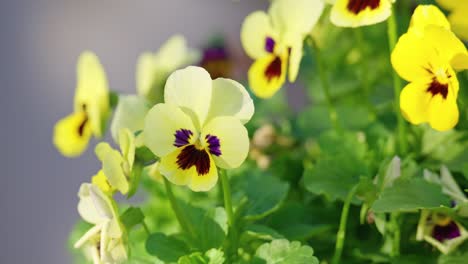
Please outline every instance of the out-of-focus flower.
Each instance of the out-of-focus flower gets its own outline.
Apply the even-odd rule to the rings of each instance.
[[[143,53],[138,60],[136,74],[136,83],[138,95],[145,97],[153,104],[163,102],[163,91],[164,83],[169,75],[171,73],[175,70],[194,63],[199,60],[200,55],[199,55],[198,51],[188,48],[184,37],[180,35],[174,35],[162,45],[158,52],[154,53]]]
[[[423,210],[419,221],[416,239],[420,241],[424,240],[439,249],[443,254],[447,254],[455,249],[468,238],[468,233],[464,227],[459,223],[447,216],[439,213]]]
[[[467,18],[468,10],[468,1],[464,0],[437,0],[436,2],[442,7],[450,12],[448,19],[452,27],[452,30],[461,38],[468,41],[468,16]]]
[[[83,248],[88,256],[95,264],[108,263],[121,263],[127,260],[128,256],[128,250],[126,242],[126,232],[120,220],[115,202],[98,187],[92,184],[86,183],[81,185],[78,195],[80,199],[78,206],[78,212],[86,222],[95,225],[85,233],[75,244],[75,248]]]
[[[419,11],[424,10],[418,8],[412,19],[412,25],[414,29],[401,36],[391,56],[392,66],[401,77],[409,82],[400,95],[400,108],[404,117],[413,124],[429,123],[432,128],[441,131],[452,129],[458,122],[459,115],[457,101],[459,86],[455,71],[468,68],[468,53],[462,42],[449,30],[442,26],[430,24],[424,26],[427,21],[425,16],[420,15]]]
[[[119,144],[121,152],[111,148],[109,144],[105,142],[102,142],[97,145],[95,151],[98,158],[102,163],[102,171],[112,189],[120,191],[123,194],[127,194],[130,186],[130,181],[135,155],[135,139],[133,133],[126,129],[122,129],[119,134]],[[102,182],[102,175],[95,182]]]
[[[263,11],[256,11],[246,17],[241,30],[241,42],[247,54],[255,61],[249,70],[248,74],[250,87],[255,94],[262,98],[268,98],[274,95],[283,85],[288,71],[288,78],[290,82],[294,82],[297,77],[303,53],[303,41],[305,37],[312,29],[320,17],[324,7],[323,1],[298,0],[294,1],[286,0],[274,0],[271,5],[268,14]]]
[[[209,73],[212,79],[214,79],[222,77],[227,78],[231,76],[232,64],[232,59],[229,54],[224,39],[220,38],[213,41],[213,42],[203,49],[202,58],[200,64],[200,66],[206,69]]]
[[[440,26],[450,31],[450,25],[447,19],[440,9],[433,5],[418,5],[414,11],[410,22],[410,26],[408,32],[422,36],[424,35],[424,31],[427,26],[431,25]]]
[[[331,22],[337,26],[344,27],[357,27],[370,25],[379,23],[386,20],[392,14],[392,5],[396,0],[336,0],[327,2],[333,2],[333,5],[330,16]]]
[[[99,61],[98,57],[92,52],[86,51],[81,54],[78,60],[77,67],[77,84],[74,101],[74,112],[70,115],[62,119],[55,125],[53,139],[54,145],[64,156],[73,157],[79,156],[87,147],[91,136],[101,137],[104,131],[105,123],[109,114],[109,95],[107,79],[103,68]]]
[[[165,103],[158,104],[149,111],[145,119],[144,136],[145,145],[156,155],[160,157],[159,170],[168,180],[177,185],[186,185],[194,191],[208,191],[216,184],[218,177],[217,167],[228,169],[240,166],[247,156],[249,147],[249,140],[247,131],[243,124],[248,123],[254,112],[253,101],[243,86],[233,80],[220,78],[212,80],[207,71],[199,67],[188,67],[177,71],[170,75],[166,83],[165,92]]]

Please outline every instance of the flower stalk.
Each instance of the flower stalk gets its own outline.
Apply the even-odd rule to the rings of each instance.
[[[402,83],[400,78],[394,70],[392,70],[393,85],[394,95],[394,104],[395,112],[397,119],[397,137],[398,147],[400,154],[405,154],[407,151],[407,145],[405,135],[406,130],[405,125],[405,121],[404,123],[403,117],[400,112],[400,103],[399,98],[401,90]],[[397,24],[395,10],[393,10],[392,14],[387,21],[387,30],[389,45],[389,49],[390,55],[395,47],[397,42],[398,36]]]
[[[171,206],[180,225],[185,232],[188,233],[191,238],[194,238],[195,234],[195,232],[190,222],[185,216],[182,211],[179,204],[176,199],[172,190],[172,187],[170,182],[164,177],[163,176],[167,195],[170,202]]]

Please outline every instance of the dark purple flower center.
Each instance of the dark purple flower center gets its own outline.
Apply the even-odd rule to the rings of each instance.
[[[195,166],[197,171],[198,175],[202,176],[208,174],[210,167],[210,161],[209,154],[203,149],[198,149],[193,145],[189,145],[184,147],[177,157],[177,163],[180,169],[187,170],[194,166]]]
[[[185,129],[179,129],[181,130],[177,130],[174,135],[175,137],[175,141],[173,145],[176,147],[181,147],[186,145],[189,144],[190,137],[194,134],[193,133],[191,130]]]
[[[281,76],[282,72],[282,62],[280,58],[281,57],[276,56],[274,60],[268,65],[264,73],[266,78],[268,81],[269,83],[273,78],[277,78]]]
[[[443,84],[439,83],[435,77],[434,77],[432,81],[426,91],[431,93],[433,97],[439,94],[442,95],[443,98],[446,99],[448,94],[448,84]]]
[[[208,134],[208,135],[205,136],[206,141],[208,144],[208,146],[210,153],[216,156],[220,156],[221,154],[220,146],[220,142],[219,138],[213,135]]]
[[[460,230],[458,226],[454,221],[450,221],[448,224],[444,225],[437,225],[433,228],[432,235],[435,239],[441,242],[445,241],[446,240],[450,240],[458,237],[461,235]]]
[[[265,40],[265,50],[270,53],[273,53],[275,45],[275,42],[271,37],[267,37]]]
[[[357,15],[358,14],[363,11],[367,8],[369,8],[372,10],[377,9],[380,5],[380,0],[349,0],[347,5],[347,9],[351,12]]]
[[[84,134],[84,130],[86,125],[88,121],[88,116],[86,112],[86,104],[83,104],[82,107],[83,112],[85,113],[84,118],[82,121],[79,125],[77,130],[79,137],[82,137]]]

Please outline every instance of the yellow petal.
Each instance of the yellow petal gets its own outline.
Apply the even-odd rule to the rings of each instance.
[[[189,111],[194,118],[194,123],[196,127],[202,127],[208,114],[212,92],[212,81],[208,72],[204,69],[200,67],[189,66],[189,67],[173,72],[169,77],[166,83],[165,90],[165,103],[173,104]]]
[[[289,32],[303,36],[312,30],[313,26],[316,24],[322,13],[324,8],[324,1],[298,0],[274,0],[268,12],[270,16],[274,28],[283,34]],[[286,42],[288,40],[282,40]]]
[[[132,169],[135,157],[135,148],[136,150],[135,142],[135,138],[133,133],[128,129],[125,128],[120,130],[119,137],[119,144],[122,154],[122,156],[125,161],[129,171]]]
[[[289,47],[291,48],[289,60],[289,73],[288,78],[289,82],[293,83],[296,79],[299,72],[299,69],[303,54],[303,41],[302,39],[298,39]]]
[[[161,74],[157,72],[157,63],[154,54],[147,52],[139,56],[136,68],[136,83],[137,91],[138,95],[142,96],[146,98],[150,101],[155,103],[159,103],[163,101],[163,86],[164,88],[163,80],[168,76],[161,76]]]
[[[250,68],[248,73],[249,81],[250,86],[252,90],[258,97],[265,98],[270,98],[281,88],[285,81],[287,68],[286,66],[288,57],[286,52],[281,56],[269,55],[260,59],[256,60]]]
[[[201,136],[202,139],[205,139],[205,148],[210,149],[209,139],[210,137],[214,140],[211,153],[212,154],[217,166],[228,169],[237,168],[242,164],[248,155],[249,147],[249,137],[246,129],[235,117],[217,117],[209,122],[203,129]]]
[[[254,113],[254,106],[253,101],[249,94],[243,85],[231,79],[219,78],[213,81],[213,91],[210,105],[210,109],[207,120],[208,121],[218,116],[235,116],[244,124],[250,120]]]
[[[54,129],[53,142],[57,149],[65,156],[70,157],[74,157],[78,156],[83,153],[87,146],[91,136],[91,128],[86,115],[84,112],[77,112],[66,117],[57,122]]]
[[[109,113],[109,95],[107,79],[103,68],[97,56],[93,53],[89,51],[85,51],[79,56],[77,67],[77,85],[75,97],[75,111],[80,111],[84,110],[88,115],[90,121],[93,134],[97,137],[103,136],[103,125]]]
[[[134,133],[143,130],[144,124],[144,119],[147,113],[151,107],[150,103],[144,98],[139,96],[133,95],[121,95],[119,97],[118,104],[115,110],[112,122],[110,127],[113,140],[117,143],[119,131],[124,128],[128,129]]]
[[[357,27],[375,24],[379,23],[386,20],[391,14],[392,10],[392,4],[390,0],[370,1],[366,1],[370,3],[365,8],[361,8],[363,1],[341,0],[337,0],[332,8],[330,18],[331,22],[337,26],[344,27]]]
[[[98,157],[102,163],[102,169],[110,185],[114,188],[118,190],[123,194],[127,193],[129,189],[129,181],[124,171],[123,166],[125,162],[120,152],[111,148],[108,143],[104,142],[100,142],[96,147],[95,151]]]
[[[159,165],[159,169],[160,173],[168,179],[171,183],[178,185],[187,185],[191,181],[192,177],[197,175],[195,166],[188,170],[181,170],[177,164],[177,158],[181,152],[183,148],[178,148],[168,155],[161,158]]]
[[[430,25],[425,28],[423,40],[427,46],[428,42],[436,52],[440,59],[444,62],[450,63],[453,58],[459,54],[468,54],[467,50],[463,42],[459,40],[453,32],[444,28],[437,26]]]
[[[468,53],[459,53],[453,57],[450,63],[450,65],[455,69],[453,70],[459,71],[468,69]]]
[[[464,1],[462,0],[436,0],[437,4],[438,4],[445,9],[449,10],[453,10],[454,9],[458,6],[459,6],[460,2]]]
[[[200,192],[203,191],[208,191],[212,189],[216,184],[218,179],[218,172],[214,162],[212,158],[210,156],[210,168],[208,173],[202,176],[198,175],[193,175],[191,180],[188,186],[192,191]]]
[[[105,175],[102,170],[99,170],[99,171],[96,175],[92,177],[92,179],[91,183],[97,186],[105,193],[111,193],[113,190],[112,186],[109,183]]]
[[[163,157],[171,153],[177,149],[175,145],[176,137],[176,132],[182,129],[190,130],[192,133],[191,141],[195,140],[198,136],[191,118],[178,107],[168,104],[158,104],[149,111],[145,119],[145,124],[143,138],[145,144],[153,153],[159,157]]]
[[[403,116],[411,123],[417,125],[428,121],[428,113],[429,104],[432,98],[431,94],[427,92],[427,88],[431,80],[424,81],[414,82],[407,85],[402,91],[400,95],[400,108]]]
[[[264,56],[268,53],[266,49],[266,39],[268,38],[277,39],[277,33],[273,29],[271,25],[270,19],[266,13],[262,11],[256,11],[247,16],[242,24],[240,38],[241,36],[241,42],[245,51],[246,51],[247,55],[254,59],[260,58]]]
[[[449,20],[452,26],[452,30],[461,38],[465,40],[468,40],[468,20],[467,16],[468,8],[468,2],[464,2],[459,4],[459,6],[455,9],[453,11],[449,16]]]
[[[155,55],[155,59],[157,64],[158,71],[165,71],[169,73],[183,66],[184,66],[196,63],[200,58],[199,52],[188,47],[186,39],[183,35],[175,35],[171,37],[163,44]]]
[[[432,98],[428,111],[429,122],[430,126],[436,130],[440,131],[444,131],[449,130],[455,127],[458,122],[459,117],[459,113],[455,95],[449,91],[446,100],[441,95],[437,95]]]
[[[449,30],[450,30],[450,25],[447,19],[440,9],[433,5],[419,5],[415,10],[413,14],[411,19],[409,31],[410,31],[421,36],[424,34],[424,30],[426,26],[431,25],[435,25],[440,26]]]
[[[429,79],[433,77],[428,70],[430,67],[438,57],[437,53],[434,48],[431,47],[431,42],[426,42],[425,38],[421,38],[415,34],[406,33],[400,37],[391,55],[391,63],[396,72],[404,79],[408,81],[412,81],[420,79]]]

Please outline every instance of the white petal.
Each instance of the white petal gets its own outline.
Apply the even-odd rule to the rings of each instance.
[[[191,118],[178,107],[168,104],[158,104],[149,111],[145,119],[144,135],[144,140],[145,144],[153,153],[159,157],[163,157],[171,153],[176,150],[176,146],[174,146],[175,140],[175,132],[181,129],[187,129],[193,132],[193,138],[197,137],[194,125]]]
[[[175,71],[169,77],[166,83],[165,90],[165,103],[174,104],[188,111],[190,115],[194,116],[195,126],[202,127],[208,114],[212,91],[212,81],[208,72],[201,67],[189,66],[187,68]]]
[[[221,156],[211,155],[215,161],[216,165],[222,168],[234,168],[238,167],[243,163],[247,156],[249,148],[249,142],[248,133],[246,129],[238,119],[233,117],[217,117],[209,122],[203,129],[201,138],[206,139],[209,135],[217,137],[219,140]],[[205,147],[209,147],[207,142]]]
[[[289,0],[276,0],[270,5],[269,14],[272,20],[273,27],[277,30],[281,32],[282,35],[288,32],[293,32],[297,34],[303,35],[311,31],[314,25],[316,24],[322,13],[324,8],[324,2],[317,0],[297,0],[293,1]]]
[[[239,83],[230,79],[219,78],[213,81],[213,91],[208,118],[207,121],[219,116],[232,116],[236,117],[244,124],[249,121],[254,113],[254,106],[253,101],[246,89]]]

